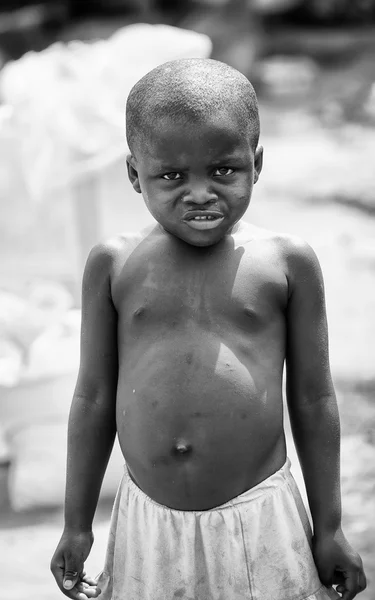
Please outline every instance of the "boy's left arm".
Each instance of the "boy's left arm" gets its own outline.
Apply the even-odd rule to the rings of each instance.
[[[287,401],[293,435],[305,482],[313,523],[313,551],[315,561],[321,581],[328,586],[339,584],[337,591],[343,594],[343,600],[351,600],[367,586],[361,558],[351,547],[344,536],[341,527],[340,454],[340,426],[338,410],[329,364],[328,337],[323,277],[317,257],[308,244],[295,239],[290,243],[287,262],[287,273],[289,293],[287,312],[287,344],[286,353]]]

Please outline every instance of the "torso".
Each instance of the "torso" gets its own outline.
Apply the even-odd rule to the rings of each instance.
[[[112,296],[118,315],[119,374],[117,394],[117,424],[119,440],[131,477],[145,493],[163,505],[182,510],[205,510],[221,504],[259,483],[281,467],[286,458],[282,408],[282,377],[285,352],[285,315],[288,287],[277,240],[273,235],[250,226],[215,245],[204,249],[190,246],[166,233],[157,226],[142,237],[121,244],[112,279]]]

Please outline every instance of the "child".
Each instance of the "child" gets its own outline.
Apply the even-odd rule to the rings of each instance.
[[[219,61],[191,59],[168,62],[151,71],[134,86],[127,101],[128,174],[134,188],[140,194],[157,223],[139,234],[117,237],[92,249],[83,278],[81,363],[69,420],[65,529],[50,566],[60,588],[67,597],[82,600],[100,595],[103,600],[324,600],[340,597],[332,585],[349,600],[367,586],[361,559],[344,538],[341,526],[338,411],[330,373],[323,282],[318,260],[309,246],[297,238],[264,230],[241,221],[262,168],[257,99],[248,78]],[[93,544],[92,523],[103,477],[117,431],[126,465],[113,510],[105,567],[97,582],[86,576],[82,568]],[[286,360],[287,397],[293,433],[304,476],[313,523],[314,537],[287,459],[283,423],[282,378]]]

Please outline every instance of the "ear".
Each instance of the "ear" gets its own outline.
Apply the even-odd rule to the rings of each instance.
[[[133,155],[132,154],[128,154],[126,158],[128,174],[129,179],[134,189],[137,193],[141,193],[141,189],[139,181],[138,173],[136,167],[136,161]]]
[[[254,184],[258,181],[260,174],[262,170],[263,162],[263,148],[262,146],[258,146],[255,153],[254,162]]]

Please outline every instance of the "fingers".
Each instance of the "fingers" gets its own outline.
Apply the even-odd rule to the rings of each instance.
[[[66,596],[72,600],[86,600],[89,598],[94,598],[99,595],[100,591],[97,593],[95,588],[94,593],[88,581],[87,586],[88,596],[86,593],[86,589],[80,588],[82,576],[87,577],[83,572],[82,567],[80,571],[74,569],[74,567],[66,561],[65,566],[63,560],[58,561],[52,560],[51,565],[51,570],[59,587],[64,594]],[[91,581],[91,577],[87,579]]]
[[[83,572],[80,574],[70,570],[66,570],[64,576],[64,593],[73,600],[86,600],[92,598],[96,598],[100,595],[101,591],[95,580]]]
[[[97,582],[83,571],[79,577],[77,582],[68,597],[79,600],[86,600],[92,598],[97,598],[101,594],[101,590],[98,586]]]
[[[97,586],[97,580],[96,580],[89,576],[84,573],[83,572],[81,579],[81,581],[88,584],[92,586]]]
[[[54,556],[53,558],[50,565],[50,569],[60,589],[64,588],[63,587],[63,586],[64,565],[63,561],[56,561]]]
[[[84,582],[83,582],[79,584],[78,583],[77,590],[78,592],[83,594],[88,598],[96,598],[100,595],[101,591],[97,584],[91,585],[88,584]]]
[[[79,573],[78,571],[74,571],[71,567],[67,565],[67,566],[64,573],[63,582],[63,587],[67,590],[74,588],[74,587],[78,581],[79,577]]]
[[[331,585],[335,585],[337,584],[341,585],[345,584],[345,576],[343,572],[341,571],[335,570],[333,576]]]
[[[83,575],[85,576],[81,577],[81,581],[84,583],[89,583],[87,584],[97,586],[98,584],[98,583],[95,578],[94,580],[93,578],[88,576],[89,575]]]
[[[87,600],[93,598],[97,598],[101,593],[101,591],[97,584],[94,581],[94,585],[89,584],[84,581],[80,580],[74,587],[69,590],[64,589],[64,594],[72,600]],[[93,581],[89,576],[85,578]]]
[[[362,569],[362,571],[359,574],[359,583],[360,589],[361,591],[365,590],[367,586],[367,582],[365,574]]]
[[[320,567],[319,570],[319,577],[322,583],[327,587],[329,587],[336,583],[340,583],[341,581],[342,580],[337,581],[336,577],[337,573],[332,571],[334,570],[330,568],[328,568],[325,564],[324,568]]]
[[[365,576],[363,570],[359,571],[355,570],[355,571],[348,572],[345,576],[345,582],[343,585],[342,583],[337,587],[337,591],[342,595],[342,600],[353,600],[357,594],[364,590],[367,584]]]
[[[54,556],[51,562],[51,570],[60,589],[69,597],[71,597],[66,592],[73,589],[77,582],[80,581],[80,576],[83,572],[83,564],[77,564],[80,562],[68,559],[63,555],[58,557]]]
[[[75,588],[68,594],[66,594],[68,598],[69,598],[72,600],[88,600],[88,596],[85,593],[81,592],[76,588]]]

